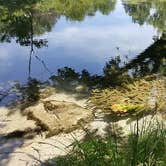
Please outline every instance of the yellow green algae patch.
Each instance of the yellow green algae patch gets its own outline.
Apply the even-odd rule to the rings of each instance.
[[[90,102],[92,106],[98,109],[100,109],[107,112],[118,113],[122,114],[125,113],[138,112],[155,110],[160,111],[166,110],[166,78],[161,76],[159,80],[155,77],[145,77],[147,78],[142,78],[133,82],[134,83],[125,84],[121,87],[112,88],[100,89],[95,89],[92,93],[90,98]]]

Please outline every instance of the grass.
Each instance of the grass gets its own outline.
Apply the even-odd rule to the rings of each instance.
[[[137,121],[134,127],[131,131],[130,135],[129,135],[122,140],[118,139],[115,135],[114,137],[109,136],[103,139],[103,138],[96,137],[88,133],[88,139],[80,141],[76,140],[73,148],[70,153],[65,156],[62,156],[51,160],[52,165],[63,166],[166,166],[166,130],[165,126],[157,121],[151,122],[147,124],[146,121],[142,127],[139,126],[139,121]]]
[[[149,123],[148,125],[144,126],[140,129],[139,128],[139,124],[136,124],[135,128],[133,133],[132,133],[128,136],[128,140],[126,145],[123,145],[124,147],[126,157],[125,158],[125,164],[128,165],[135,166],[139,165],[146,166],[162,166],[166,165],[166,130],[163,124],[160,123],[156,121],[156,123],[154,124]]]

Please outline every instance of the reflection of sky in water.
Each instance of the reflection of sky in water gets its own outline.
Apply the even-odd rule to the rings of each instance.
[[[85,68],[89,70],[92,73],[101,73],[102,69],[106,62],[111,57],[118,55],[129,55],[129,59],[133,57],[145,49],[153,42],[152,38],[157,32],[152,27],[147,25],[141,26],[137,24],[132,23],[131,19],[125,12],[121,5],[118,3],[115,11],[108,16],[104,16],[98,12],[95,16],[91,17],[87,17],[83,22],[73,22],[67,21],[63,16],[53,28],[52,32],[45,34],[38,38],[44,38],[48,40],[48,48],[43,48],[39,50],[35,50],[35,54],[45,61],[47,65],[52,72],[56,72],[57,68],[66,66],[71,67],[79,71]],[[28,76],[28,70],[29,48],[20,46],[14,42],[8,44],[0,44],[0,68],[1,66],[0,74],[1,82],[5,82],[11,80],[16,80],[25,81]],[[43,68],[40,62],[33,58],[32,65],[32,76],[36,77],[40,79],[44,79],[48,78],[48,74]],[[116,47],[120,48],[119,53],[116,48]]]

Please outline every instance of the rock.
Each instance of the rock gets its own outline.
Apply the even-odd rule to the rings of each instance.
[[[74,103],[70,102],[58,101],[54,100],[50,100],[48,101],[44,101],[40,103],[39,103],[35,106],[30,107],[25,110],[25,111],[29,117],[37,121],[38,121],[38,123],[46,129],[48,130],[48,135],[46,136],[49,136],[57,134],[61,132],[69,132],[79,127],[80,124],[83,123],[89,122],[92,118],[93,116],[91,111],[84,108]]]

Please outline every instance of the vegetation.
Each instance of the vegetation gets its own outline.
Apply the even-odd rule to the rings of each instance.
[[[107,136],[105,139],[93,136],[88,132],[88,139],[81,141],[76,141],[74,147],[68,155],[56,158],[48,163],[53,163],[50,165],[55,165],[55,162],[59,166],[136,166],[140,165],[163,166],[166,164],[166,129],[164,125],[157,122],[158,121],[151,122],[146,125],[142,126],[142,128],[139,127],[139,122],[138,120],[135,126],[130,135],[125,138],[118,137],[117,133],[112,137]]]
[[[165,54],[166,50],[166,28],[165,24],[166,20],[166,1],[162,0],[159,4],[157,0],[122,0],[126,13],[131,16],[132,20],[140,25],[146,24],[151,25],[158,30],[159,34],[157,37],[154,37],[154,43],[141,53],[129,62],[122,62],[121,58],[117,57],[108,61],[105,66],[101,75],[92,75],[85,69],[79,73],[69,67],[58,69],[57,74],[50,77],[56,88],[59,87],[68,90],[76,90],[77,86],[81,85],[88,89],[88,92],[92,92],[90,99],[90,105],[105,112],[118,116],[135,115],[138,119],[138,115],[140,115],[154,111],[166,111],[166,105],[165,97],[166,87],[166,58]],[[48,43],[46,39],[39,39],[38,36],[51,31],[58,19],[62,16],[71,21],[80,21],[84,20],[86,16],[94,16],[97,10],[104,14],[108,14],[115,9],[116,0],[26,0],[0,0],[0,42],[10,42],[14,40],[22,46],[30,46],[29,73],[29,79],[26,87],[20,87],[23,99],[30,104],[37,102],[40,98],[40,87],[41,83],[35,79],[31,79],[31,58],[35,48],[47,47]],[[164,125],[157,122],[140,128],[138,120],[134,129],[129,136],[120,139],[116,131],[114,131],[115,135],[104,138],[98,138],[88,133],[87,139],[80,141],[75,141],[74,147],[70,153],[65,156],[56,158],[50,162],[56,163],[60,166],[142,166],[166,166],[166,129]],[[35,55],[36,58],[42,63],[47,71],[47,67],[39,57]],[[4,97],[8,94],[0,94],[0,102]]]
[[[62,0],[64,1],[58,0],[50,0],[46,1],[40,0],[27,0],[23,1],[19,0],[5,0],[7,1],[0,0],[0,42],[8,42],[10,43],[13,39],[22,46],[30,46],[29,67],[29,80],[31,76],[31,65],[32,57],[35,47],[39,49],[43,47],[47,47],[48,43],[46,39],[36,37],[43,34],[46,32],[50,32],[53,26],[59,18],[62,15],[71,20],[79,21],[83,20],[85,16],[89,15],[93,15],[97,10],[101,10],[103,13],[107,14],[113,10],[115,6],[115,1],[104,0],[100,1],[82,0]],[[37,60],[41,62],[45,69],[48,70],[45,64],[38,56],[34,56]]]
[[[125,11],[132,17],[133,21],[142,25],[146,23],[153,26],[153,27],[157,28],[159,32],[165,32],[166,30],[165,22],[166,18],[166,10],[165,12],[166,5],[166,1],[164,0],[128,0],[123,0],[124,8],[125,6]]]
[[[50,0],[46,1],[40,0],[27,0],[23,1],[19,0],[5,0],[7,1],[0,0],[0,42],[6,42],[10,43],[13,39],[14,41],[22,46],[30,46],[29,67],[29,77],[31,77],[31,66],[32,56],[35,50],[35,48],[39,49],[43,47],[47,47],[48,43],[47,39],[37,37],[47,32],[50,32],[55,24],[61,16],[65,16],[67,20],[68,19],[72,21],[81,21],[87,16],[93,16],[97,11],[101,11],[103,14],[107,14],[115,9],[116,0],[85,0]],[[47,68],[43,61],[37,56],[34,56],[37,60],[41,62],[44,68]]]
[[[94,106],[105,111],[114,113],[118,114],[129,113],[129,114],[138,113],[146,111],[153,111],[155,110],[162,111],[166,109],[165,106],[166,105],[165,100],[165,96],[166,88],[165,81],[166,83],[165,77],[161,78],[158,80],[154,79],[157,78],[154,76],[150,76],[152,77],[146,77],[133,82],[134,83],[124,84],[123,86],[114,88],[110,88],[101,90],[94,90],[92,93],[90,100],[93,105]]]
[[[53,26],[60,17],[60,16],[64,16],[68,19],[74,21],[82,21],[87,16],[91,16],[95,15],[96,11],[99,11],[104,14],[108,14],[115,9],[116,0],[59,0],[50,0],[46,1],[40,0],[32,0],[28,1],[28,0],[23,1],[19,0],[5,0],[7,1],[0,0],[0,10],[1,14],[0,19],[0,42],[10,42],[14,37],[17,42],[24,46],[28,46],[33,43],[35,46],[39,48],[46,45],[46,41],[43,39],[31,39],[34,37],[42,34],[46,32],[50,32]],[[138,22],[141,25],[145,23],[152,25],[157,28],[161,32],[165,32],[165,25],[166,15],[165,10],[166,2],[162,0],[159,4],[157,0],[144,0],[143,3],[137,0],[123,0],[124,7],[126,12],[131,16],[134,22]],[[154,9],[155,13],[151,13],[152,9]]]
[[[108,14],[115,9],[116,0],[78,0],[62,0],[64,1],[59,0],[53,1],[55,0],[49,0],[47,1],[41,1],[38,5],[41,9],[45,11],[49,11],[51,9],[55,11],[58,15],[62,15],[66,17],[67,19],[79,21],[83,20],[87,15],[92,16],[96,13],[95,12],[99,10],[100,11],[104,14]]]
[[[17,42],[24,46],[31,46],[31,43],[38,48],[41,48],[42,46],[46,46],[46,41],[43,39],[33,39],[35,36],[40,35],[46,32],[49,32],[60,16],[64,16],[68,19],[76,21],[80,21],[84,19],[88,15],[94,15],[96,11],[100,10],[103,14],[107,14],[113,10],[115,6],[116,0],[111,1],[107,0],[77,0],[48,0],[49,1],[37,0],[24,1],[16,0],[8,0],[6,1],[0,0],[0,10],[1,14],[0,19],[0,42],[10,42],[12,38],[16,38],[16,42]]]
[[[142,79],[143,78],[147,76],[152,76],[155,74],[161,75],[165,75],[166,66],[165,61],[166,63],[166,58],[165,54],[166,50],[166,37],[164,33],[163,33],[161,37],[158,39],[144,51],[135,57],[135,58],[130,61],[126,62],[124,62],[120,56],[114,57],[116,58],[111,58],[105,65],[103,68],[103,72],[102,75],[92,75],[85,69],[80,73],[77,72],[73,69],[66,66],[66,67],[59,69],[58,70],[56,75],[52,75],[50,78],[54,83],[56,85],[64,87],[71,85],[83,84],[91,89],[96,88],[106,88],[110,87],[123,86],[124,83],[127,84],[131,82],[136,78]]]

